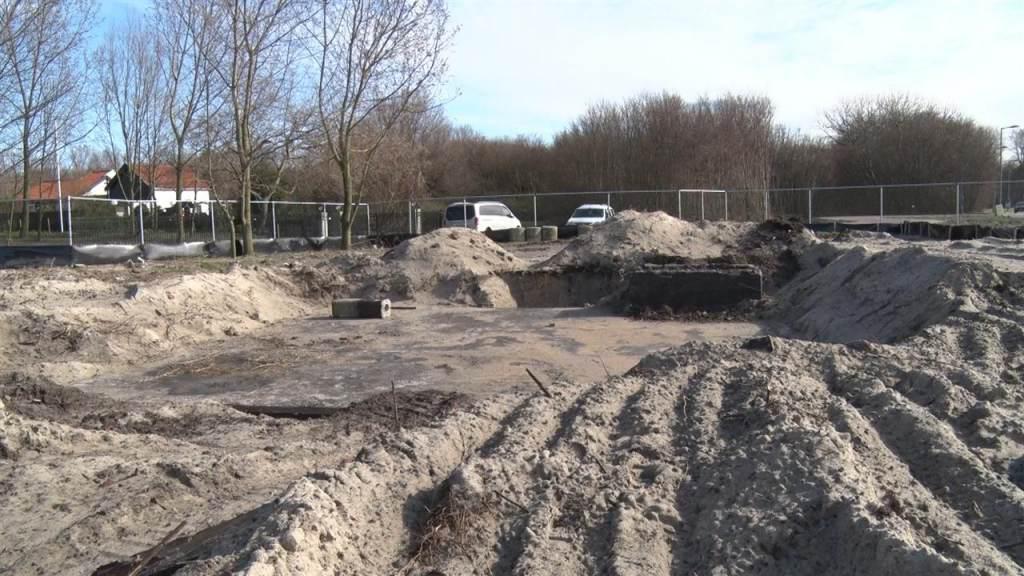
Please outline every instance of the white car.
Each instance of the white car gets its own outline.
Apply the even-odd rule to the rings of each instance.
[[[449,205],[444,212],[443,227],[463,227],[470,228],[480,231],[493,231],[519,228],[523,226],[520,221],[507,206],[499,202],[487,201],[477,202],[459,202]]]
[[[573,213],[567,222],[566,226],[576,226],[582,224],[597,224],[605,222],[611,218],[614,214],[614,210],[609,206],[605,204],[585,204],[578,207]]]

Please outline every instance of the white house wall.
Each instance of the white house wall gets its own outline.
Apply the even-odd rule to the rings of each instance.
[[[192,202],[197,204],[197,209],[198,213],[209,214],[209,209],[210,196],[208,190],[182,190],[182,202]],[[154,200],[160,210],[167,210],[173,208],[176,202],[176,191],[173,189],[156,188],[154,191]]]

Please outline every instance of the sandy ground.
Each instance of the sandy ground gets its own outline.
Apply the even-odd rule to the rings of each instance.
[[[979,263],[904,245],[889,250],[822,246],[803,254],[814,261],[775,297],[773,320],[790,327],[790,338],[692,343],[648,356],[627,374],[600,382],[559,385],[551,396],[497,398],[478,412],[458,413],[436,428],[414,431],[386,441],[347,466],[298,480],[255,522],[228,524],[217,536],[232,546],[194,540],[177,542],[169,558],[201,558],[188,572],[474,574],[598,573],[627,574],[1000,574],[1021,573],[1024,565],[1024,498],[1021,355],[1024,346],[1022,278]],[[863,324],[883,325],[876,339],[863,339]],[[861,309],[858,315],[844,315],[840,304]],[[894,281],[900,300],[884,287]]]
[[[736,322],[730,323],[644,322],[618,316],[601,309],[489,309],[429,306],[396,311],[390,320],[334,320],[324,317],[285,321],[250,335],[214,341],[136,372],[82,382],[78,388],[122,399],[176,401],[205,399],[256,405],[342,405],[390,390],[391,381],[401,390],[441,390],[483,396],[514,389],[533,390],[534,386],[525,372],[526,367],[550,379],[562,378],[574,381],[596,381],[626,371],[650,351],[690,342],[750,336],[760,332],[757,324]]]
[[[553,264],[546,251],[508,253],[477,234],[441,231],[385,256],[380,253],[269,258],[226,269],[17,272],[8,274],[2,347],[9,372],[0,385],[0,572],[90,574],[128,574],[146,549],[169,538],[142,574],[907,574],[1024,574],[1024,355],[1024,252],[1017,244],[992,241],[917,244],[861,233],[824,243],[788,227],[680,226],[659,215],[622,214],[614,227],[565,244],[564,265],[632,265],[654,257],[781,263],[759,325],[640,322],[589,311],[464,308],[501,304],[500,272]],[[318,319],[331,295],[388,295],[418,306],[387,321],[345,324]],[[325,405],[365,399],[327,417],[304,420],[249,415],[223,404],[240,396],[260,403],[311,400]],[[34,302],[33,280],[48,289],[66,314]],[[132,297],[115,274],[136,274],[142,289]],[[546,393],[523,378],[524,367],[537,367]],[[55,386],[39,373],[59,376],[82,389]],[[199,311],[182,303],[203,300]]]

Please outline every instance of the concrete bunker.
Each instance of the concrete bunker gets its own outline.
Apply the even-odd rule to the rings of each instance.
[[[554,308],[605,305],[619,310],[636,311],[650,310],[695,311],[722,311],[763,297],[764,285],[761,271],[757,266],[728,264],[684,264],[676,263],[660,264],[648,263],[634,270],[618,271],[595,269],[547,269],[510,272],[501,275],[518,307],[525,308]]]

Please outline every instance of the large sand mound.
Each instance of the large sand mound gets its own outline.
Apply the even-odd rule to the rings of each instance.
[[[483,234],[474,230],[459,228],[442,228],[403,242],[383,256],[384,260],[399,263],[411,275],[423,277],[434,277],[453,276],[466,273],[485,275],[523,268],[525,263]]]
[[[525,268],[527,264],[478,231],[459,228],[443,228],[403,242],[379,258],[355,253],[340,255],[328,262],[297,267],[293,272],[305,287],[308,294],[338,297],[386,298],[432,303],[451,302],[479,306],[515,306],[507,286],[495,274]]]
[[[759,229],[758,225],[751,223],[723,222],[690,222],[678,219],[663,212],[639,212],[628,210],[619,213],[611,220],[574,239],[560,252],[539,266],[544,267],[576,267],[613,269],[634,267],[653,257],[665,257],[696,260],[716,259],[762,241],[753,237]]]
[[[44,275],[31,271],[2,271],[0,278],[9,282],[0,294],[0,369],[35,364],[47,375],[60,382],[93,376],[101,370],[111,370],[121,363],[138,363],[200,341],[244,333],[278,320],[308,314],[312,308],[290,281],[270,271],[230,265],[226,272],[205,272],[139,281],[127,267],[121,276],[104,280],[79,276],[77,269],[56,270]]]
[[[917,313],[896,317],[914,326],[886,326],[875,340],[906,336],[899,345],[859,342],[850,346],[773,338],[752,347],[734,343],[694,343],[649,356],[627,375],[592,384],[548,383],[553,395],[502,399],[454,416],[435,429],[404,432],[369,447],[352,464],[307,475],[261,508],[210,533],[172,543],[151,573],[177,566],[179,574],[249,573],[424,574],[822,574],[906,574],[1021,573],[1024,562],[1024,481],[1017,472],[1024,452],[1021,381],[1024,311],[1015,281],[983,267],[959,272],[972,278],[974,299],[919,331]],[[893,252],[893,271],[935,267],[924,254]],[[871,272],[868,263],[852,266],[840,256],[822,260],[823,279],[832,265]],[[829,305],[826,297],[811,290],[803,294],[813,308]],[[930,278],[943,284],[958,268],[951,265]],[[808,320],[803,330],[831,334]],[[837,288],[825,280],[818,291]]]
[[[919,246],[872,252],[860,246],[840,253],[834,246],[823,244],[804,253],[801,259],[803,272],[778,293],[774,316],[781,332],[804,339],[833,342],[864,340],[891,342],[905,338],[958,312],[972,313],[989,305],[1003,284],[990,264],[959,260],[929,252]]]

